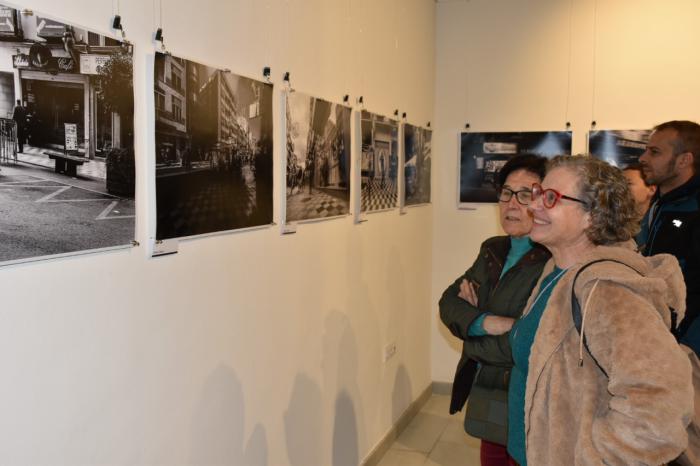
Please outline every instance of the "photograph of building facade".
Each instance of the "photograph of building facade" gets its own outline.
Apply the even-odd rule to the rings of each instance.
[[[405,205],[408,206],[429,203],[431,199],[431,193],[432,131],[427,129],[414,126],[409,124],[404,124],[404,147],[405,161],[404,166],[405,188]]]
[[[351,108],[296,92],[289,92],[286,99],[287,154],[286,163],[286,221],[290,222],[346,215],[349,211],[350,137]]]
[[[134,189],[135,171],[133,141],[133,71],[131,46],[109,37],[27,10],[20,10],[0,4],[0,200],[6,237],[0,249],[0,261],[12,261],[130,244],[134,237]]]
[[[366,111],[362,111],[361,116],[362,147],[361,166],[361,212],[369,212],[389,209],[397,207],[398,139],[398,122]]]
[[[593,156],[601,159],[613,165],[623,168],[638,163],[639,156],[643,154],[652,131],[650,130],[601,130],[599,131],[590,131],[588,137],[588,152]]]
[[[559,155],[571,155],[572,133],[567,131],[562,132],[501,132],[479,133],[465,132],[461,134],[460,177],[460,188],[459,199],[460,203],[481,202],[497,202],[497,191],[498,173],[508,160],[516,154],[534,154],[550,158]]]
[[[154,91],[155,103],[156,154],[157,238],[164,239],[189,236],[270,224],[272,220],[272,85],[168,54],[157,53],[155,59]]]

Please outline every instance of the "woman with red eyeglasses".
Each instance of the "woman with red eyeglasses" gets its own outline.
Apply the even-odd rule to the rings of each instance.
[[[508,452],[521,466],[604,465],[662,465],[677,458],[687,446],[686,428],[693,412],[693,392],[690,363],[669,330],[675,318],[680,321],[685,307],[685,287],[678,263],[671,255],[661,255],[645,258],[635,251],[632,239],[638,228],[638,216],[628,183],[620,170],[600,160],[582,156],[561,156],[550,161],[545,178],[532,186],[532,201],[528,207],[534,217],[530,238],[548,248],[552,255],[530,297],[522,317],[513,326],[510,337],[514,363],[509,390],[509,419]]]

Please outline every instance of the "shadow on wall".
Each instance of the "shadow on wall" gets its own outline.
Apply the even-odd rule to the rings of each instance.
[[[322,459],[323,434],[322,423],[322,395],[319,386],[305,374],[298,374],[295,379],[287,411],[284,414],[284,421],[286,445],[290,466],[307,466],[323,464]]]
[[[323,341],[323,357],[322,366],[326,390],[334,395],[334,420],[332,446],[332,466],[357,466],[360,461],[360,453],[365,447],[364,431],[362,430],[364,425],[363,405],[357,380],[359,376],[357,340],[349,319],[344,313],[333,311],[326,317]]]
[[[392,396],[392,422],[395,423],[406,410],[413,400],[412,385],[409,375],[404,365],[400,365],[397,369]]]
[[[260,424],[256,425],[246,447],[243,446],[245,435],[245,402],[241,383],[233,370],[226,366],[220,366],[206,379],[200,399],[193,416],[191,436],[192,440],[190,460],[190,464],[214,466],[225,466],[243,464],[254,466],[267,466],[268,449],[265,429]]]

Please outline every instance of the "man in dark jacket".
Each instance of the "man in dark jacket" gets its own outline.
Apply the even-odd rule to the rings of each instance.
[[[690,121],[669,121],[655,127],[644,153],[639,160],[647,183],[658,186],[650,208],[644,217],[637,240],[641,252],[646,256],[662,253],[673,254],[678,260],[682,269],[687,290],[686,301],[686,314],[678,329],[679,340],[700,355],[700,320],[696,319],[700,311],[700,175],[700,125]]]
[[[483,243],[475,263],[444,292],[439,303],[440,317],[452,334],[463,341],[462,355],[458,364],[452,389],[451,414],[461,410],[469,396],[469,402],[465,419],[465,430],[473,436],[481,439],[481,466],[498,466],[508,464],[509,460],[505,446],[507,439],[507,394],[510,369],[513,365],[508,335],[513,323],[522,313],[532,289],[535,285],[550,254],[546,249],[531,242],[528,235],[532,226],[532,218],[527,209],[531,195],[531,185],[544,177],[545,161],[542,157],[527,155],[513,157],[499,172],[499,209],[501,226],[508,235],[490,238]]]

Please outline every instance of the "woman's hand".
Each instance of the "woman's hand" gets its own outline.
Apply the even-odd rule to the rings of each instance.
[[[493,315],[489,315],[484,318],[483,327],[486,332],[491,335],[501,335],[509,332],[514,324],[515,320],[514,318]]]
[[[464,278],[460,284],[460,291],[458,294],[459,297],[466,301],[474,307],[478,307],[478,295],[477,293],[478,289],[478,285]]]

